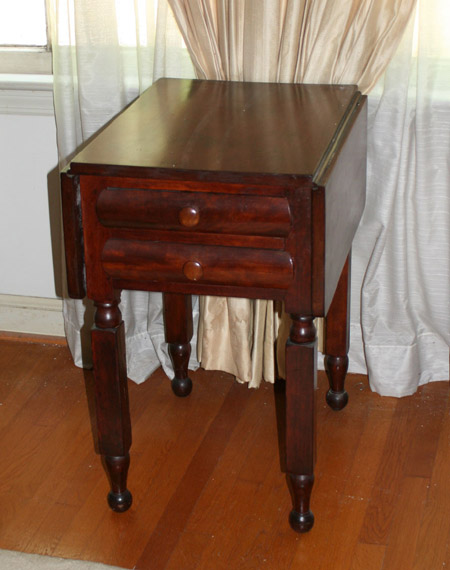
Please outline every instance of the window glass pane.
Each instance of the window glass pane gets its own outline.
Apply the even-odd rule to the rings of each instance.
[[[117,19],[117,24],[119,44],[125,46],[146,45],[147,41],[149,23],[156,19],[158,4],[156,0],[152,5],[145,0],[115,0]],[[151,12],[153,7],[153,15]]]
[[[47,46],[47,41],[46,19],[45,6],[45,0],[0,0],[0,45],[6,45]]]
[[[432,23],[432,29],[430,29],[430,55],[434,57],[439,57],[448,59],[450,56],[450,35],[449,31],[450,19],[450,4],[449,0],[435,0],[435,9],[434,14],[439,16]]]

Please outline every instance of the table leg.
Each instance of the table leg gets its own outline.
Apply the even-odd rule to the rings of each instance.
[[[165,334],[165,338],[168,345],[168,349],[174,370],[174,377],[172,381],[172,389],[175,394],[180,397],[184,397],[189,395],[192,389],[192,382],[188,375],[188,367],[191,351],[191,346],[190,342],[193,334],[192,313],[192,303],[190,295],[168,293],[163,294],[163,303]]]
[[[310,498],[314,480],[315,448],[315,387],[317,342],[314,321],[312,317],[302,317],[298,315],[291,315],[292,323],[289,338],[286,345],[286,457],[287,479],[292,499],[293,508],[289,517],[290,526],[297,532],[307,532],[313,527],[314,517],[310,509]]]
[[[325,342],[324,346],[325,360],[325,368],[328,377],[330,388],[326,396],[326,400],[329,406],[334,410],[340,410],[344,408],[348,401],[348,394],[344,388],[345,380],[348,368],[349,332],[349,323],[350,313],[349,309],[350,297],[350,253],[343,269],[331,304],[325,320]]]
[[[98,451],[102,456],[104,465],[110,481],[111,490],[108,496],[108,504],[114,511],[124,512],[131,506],[132,500],[131,494],[127,488],[127,476],[129,464],[129,449],[131,445],[131,432],[126,367],[124,325],[118,305],[120,296],[117,292],[112,300],[95,302],[96,308],[95,323],[92,333],[92,346],[94,367],[96,420],[98,437]]]

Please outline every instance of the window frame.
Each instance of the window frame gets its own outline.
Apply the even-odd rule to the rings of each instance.
[[[52,59],[51,46],[49,34],[49,20],[48,16],[49,4],[49,0],[44,0],[46,17],[47,45],[36,46],[28,45],[20,45],[14,46],[4,45],[0,45],[0,75],[52,75]]]
[[[52,54],[48,31],[48,18],[47,21],[47,46],[16,46],[0,45],[0,115],[7,114],[19,115],[48,116],[54,116],[53,95],[52,96],[53,83]],[[48,5],[46,1],[46,14],[48,14]]]
[[[50,47],[38,47],[28,46],[24,47],[20,46],[14,47],[0,46],[0,74],[23,75],[23,74],[36,75],[52,75],[52,56]]]

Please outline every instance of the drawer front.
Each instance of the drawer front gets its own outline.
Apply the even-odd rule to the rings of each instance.
[[[180,191],[119,188],[107,188],[101,191],[96,204],[97,215],[101,224],[108,227],[154,229],[249,235],[274,236],[284,237],[288,235],[291,225],[291,220],[288,201],[283,197],[265,197],[259,196]]]
[[[293,263],[290,255],[286,252],[280,251],[216,246],[201,246],[184,244],[110,239],[105,244],[102,255],[102,266],[111,279],[156,282],[196,282],[206,284],[287,289],[292,282],[293,276]]]

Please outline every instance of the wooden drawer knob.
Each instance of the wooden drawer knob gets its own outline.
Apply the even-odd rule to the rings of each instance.
[[[203,269],[200,263],[196,261],[189,261],[184,264],[183,269],[184,274],[189,280],[196,281],[202,278],[203,274]]]
[[[200,218],[200,214],[198,208],[193,206],[189,206],[182,209],[179,213],[179,219],[181,224],[186,227],[195,227],[198,223]]]

